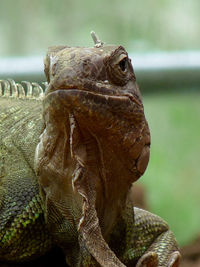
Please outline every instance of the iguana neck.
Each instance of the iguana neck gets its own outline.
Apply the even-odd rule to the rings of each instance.
[[[76,212],[76,216],[75,220],[77,223],[76,227],[78,227],[78,221],[81,217],[83,204],[82,199],[74,185],[75,175],[78,166],[82,167],[89,179],[95,180],[95,204],[103,236],[107,239],[118,218],[120,217],[126,202],[126,196],[132,181],[124,178],[130,177],[130,171],[124,169],[123,163],[117,154],[110,148],[109,143],[94,136],[86,130],[81,131],[76,121],[74,129],[70,121],[67,117],[62,123],[56,123],[56,121],[48,122],[46,127],[40,138],[40,142],[36,150],[36,163],[41,186],[45,190],[47,195],[51,197],[55,202],[64,203],[68,201],[67,206],[71,205]],[[73,214],[66,214],[69,219]]]

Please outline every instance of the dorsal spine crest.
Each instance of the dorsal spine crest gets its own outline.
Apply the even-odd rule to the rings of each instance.
[[[22,81],[21,83],[17,83],[12,79],[8,78],[10,79],[2,80],[0,80],[0,96],[3,97],[21,98],[24,99],[33,99],[40,100],[43,98],[45,90],[46,90],[47,84],[46,82],[42,82],[43,86],[42,87],[39,83],[26,81]]]

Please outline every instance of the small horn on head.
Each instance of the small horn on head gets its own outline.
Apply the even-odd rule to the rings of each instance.
[[[97,48],[102,47],[104,44],[105,43],[101,41],[98,37],[94,31],[91,31],[91,36],[93,40],[95,45],[93,45]]]

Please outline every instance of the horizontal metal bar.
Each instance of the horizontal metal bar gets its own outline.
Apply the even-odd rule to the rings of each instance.
[[[138,82],[143,91],[160,90],[178,88],[200,88],[200,51],[190,51],[188,52],[176,52],[166,53],[162,52],[156,53],[130,54]],[[30,57],[0,58],[0,79],[12,78],[19,82],[20,80],[35,81],[40,82],[46,80],[43,71],[43,57],[40,56],[36,57]]]
[[[182,90],[180,91],[187,90],[200,89],[200,51],[187,51],[183,52],[167,52],[151,53],[131,55],[132,60],[138,82],[142,91],[148,92],[165,90],[173,92],[173,91]]]
[[[191,69],[200,69],[200,51],[187,51],[183,52],[164,52],[148,53],[132,54],[130,55],[133,60],[133,64],[137,69],[138,70],[150,70],[148,69],[155,70],[175,70],[180,69],[178,70]]]

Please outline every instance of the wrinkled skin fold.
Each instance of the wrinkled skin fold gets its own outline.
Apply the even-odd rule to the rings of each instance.
[[[49,85],[43,103],[43,116],[45,127],[36,150],[35,159],[35,166],[38,177],[42,195],[45,205],[45,215],[47,223],[56,243],[62,248],[66,255],[66,261],[69,266],[134,266],[140,256],[125,256],[134,242],[134,232],[135,218],[132,210],[127,202],[128,193],[131,186],[144,172],[149,160],[150,136],[148,125],[146,121],[141,97],[130,60],[124,48],[120,46],[107,46],[96,48],[60,47],[51,47],[45,60],[45,71]],[[156,251],[145,253],[136,266],[158,266],[160,260]],[[117,239],[121,230],[127,228],[131,237],[129,241],[121,232],[121,238],[125,243],[118,256],[116,245],[112,245],[112,240]],[[173,262],[170,266],[177,266],[179,256],[172,254],[178,248],[173,240],[173,245],[168,254],[166,262]],[[159,233],[168,230],[168,226],[164,224]]]

